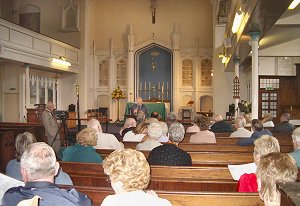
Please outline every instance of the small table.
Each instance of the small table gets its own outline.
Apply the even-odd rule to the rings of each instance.
[[[159,113],[162,117],[163,120],[165,120],[166,116],[166,110],[165,103],[147,103],[143,102],[143,104],[147,107],[148,111],[148,117],[145,118],[148,118],[149,117],[151,113],[155,111]],[[126,106],[125,115],[130,115],[130,110],[131,106],[135,104],[136,103],[128,102]]]

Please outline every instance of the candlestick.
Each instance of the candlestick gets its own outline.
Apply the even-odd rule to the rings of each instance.
[[[145,82],[144,88],[145,92],[147,88],[146,85],[146,80]]]
[[[161,87],[160,86],[160,82],[158,82],[158,91]]]
[[[151,82],[149,80],[149,90],[151,90]]]
[[[167,81],[167,90],[169,90],[169,86]]]

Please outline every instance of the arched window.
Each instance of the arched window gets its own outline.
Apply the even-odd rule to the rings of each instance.
[[[206,95],[205,96],[201,96],[200,99],[200,111],[210,112],[213,111],[213,100],[212,96]]]
[[[126,85],[127,79],[127,64],[126,60],[122,58],[123,59],[120,59],[117,63],[117,76],[116,74],[117,78],[117,85],[122,86],[126,86],[127,84]]]
[[[99,67],[99,84],[100,88],[102,86],[108,86],[109,84],[109,61],[107,60],[102,60],[101,62],[100,60]]]
[[[20,9],[19,12],[19,25],[26,28],[36,32],[40,32],[40,8],[36,6],[31,4],[27,4],[27,5]]]
[[[209,59],[203,59],[201,62],[201,85],[204,86],[212,86],[212,75],[213,77],[212,61]]]
[[[190,59],[186,59],[182,61],[182,86],[193,86],[193,61]]]

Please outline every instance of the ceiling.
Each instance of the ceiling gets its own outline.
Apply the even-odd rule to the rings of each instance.
[[[227,54],[229,54],[230,58],[229,62],[225,66],[225,71],[234,71],[233,59],[237,56],[234,54],[238,54],[242,66],[247,67],[251,62],[251,55],[249,55],[251,51],[251,47],[249,44],[250,39],[249,32],[254,31],[260,31],[260,33],[259,51],[300,38],[300,4],[293,10],[289,10],[287,9],[292,0],[284,0],[286,1],[278,0],[258,0],[255,5],[253,0],[250,3],[244,0],[239,3],[249,4],[244,7],[248,8],[247,13],[249,16],[248,21],[242,23],[241,28],[238,33],[233,35],[230,30],[233,20],[232,16],[234,15],[236,10],[232,14],[228,16],[228,22],[225,35],[230,36],[232,40],[232,48],[228,49]],[[253,8],[252,12],[249,8]]]

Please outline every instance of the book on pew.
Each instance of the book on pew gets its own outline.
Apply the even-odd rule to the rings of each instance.
[[[256,173],[256,169],[257,167],[255,163],[254,162],[252,163],[237,165],[228,165],[228,168],[234,180],[238,181],[243,174],[248,173],[246,174]]]

